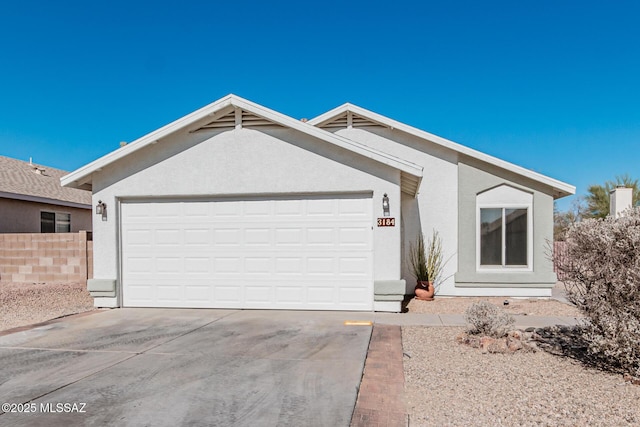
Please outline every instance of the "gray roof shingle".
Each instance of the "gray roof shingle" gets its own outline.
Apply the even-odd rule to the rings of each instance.
[[[83,204],[91,206],[91,191],[62,187],[60,182],[60,178],[69,173],[65,171],[45,166],[34,164],[11,158],[0,156],[0,193],[10,193],[19,196],[28,196],[49,199],[53,201],[58,201]]]

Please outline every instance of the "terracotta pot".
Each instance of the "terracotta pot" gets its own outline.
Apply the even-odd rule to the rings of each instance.
[[[430,301],[432,301],[434,296],[435,290],[433,282],[429,281],[430,282],[424,281],[418,281],[418,282],[415,288],[416,299]]]

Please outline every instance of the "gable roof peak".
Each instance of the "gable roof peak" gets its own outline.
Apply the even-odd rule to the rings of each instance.
[[[344,119],[348,112],[358,116],[361,126],[368,126],[372,123],[377,126],[381,126],[397,130],[469,157],[486,163],[546,185],[552,188],[554,198],[575,194],[575,187],[571,185],[481,152],[447,139],[403,123],[353,104],[346,103],[308,121],[312,125],[322,128],[343,128],[348,127],[348,119]],[[350,123],[355,126],[356,121]]]
[[[149,145],[158,143],[162,139],[179,131],[195,132],[216,127],[242,127],[242,122],[245,118],[244,112],[250,113],[246,118],[249,126],[256,125],[274,124],[301,132],[318,139],[371,159],[401,171],[408,184],[404,187],[407,193],[416,195],[424,168],[413,163],[324,130],[233,94],[229,94],[134,141],[88,164],[65,176],[61,180],[63,186],[75,188],[83,188],[91,185],[93,173]],[[223,126],[216,126],[212,123],[219,120]],[[229,107],[236,107],[235,112]]]

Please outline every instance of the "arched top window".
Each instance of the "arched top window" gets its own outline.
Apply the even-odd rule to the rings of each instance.
[[[476,196],[477,218],[477,239],[476,262],[478,271],[511,271],[518,270],[531,271],[533,264],[533,223],[532,218],[533,194],[515,188],[508,185],[501,185],[480,193]]]

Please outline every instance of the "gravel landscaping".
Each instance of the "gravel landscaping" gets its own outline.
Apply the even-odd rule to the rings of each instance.
[[[435,301],[423,301],[412,299],[407,306],[408,312],[413,313],[444,314],[464,314],[467,308],[474,302],[484,300],[501,307],[510,314],[514,315],[521,314],[537,316],[563,316],[582,317],[581,313],[575,306],[554,300],[546,299],[520,299],[500,297],[486,297],[482,298],[460,297],[455,297],[449,298],[436,296]],[[508,305],[503,304],[505,300],[509,301]]]
[[[0,331],[17,327],[24,326],[72,314],[93,310],[93,300],[86,289],[86,285],[78,283],[62,284],[0,283]]]
[[[581,312],[574,306],[566,301],[566,290],[563,282],[558,282],[555,286],[553,290],[554,295],[558,295],[563,302],[551,298],[517,298],[495,297],[436,297],[434,301],[422,301],[414,299],[410,300],[407,306],[408,312],[413,313],[438,314],[464,314],[467,308],[474,302],[484,300],[501,307],[510,314],[515,315],[550,316],[559,316],[582,317]],[[505,300],[509,302],[509,305],[504,305]]]
[[[603,372],[586,366],[574,359],[550,354],[542,350],[527,353],[499,354],[486,353],[456,342],[456,337],[465,328],[431,327],[403,327],[403,341],[406,403],[411,426],[631,426],[640,424],[640,387],[624,381],[622,375]]]

